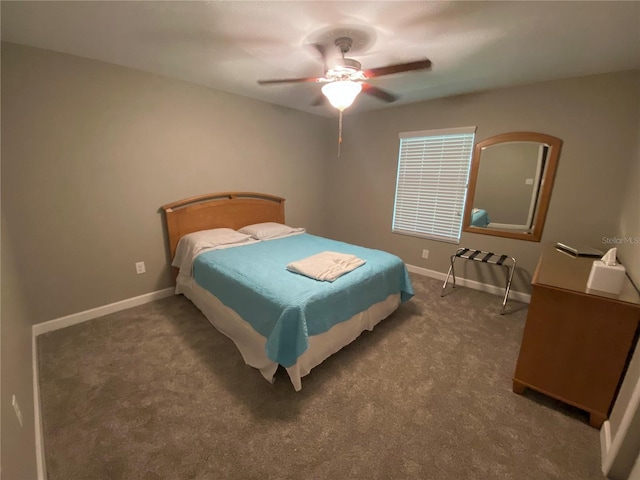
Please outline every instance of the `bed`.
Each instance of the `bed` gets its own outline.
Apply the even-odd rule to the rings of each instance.
[[[478,227],[487,227],[490,222],[488,214],[486,210],[478,208],[473,208],[472,213],[471,225]]]
[[[176,292],[190,299],[214,327],[233,341],[247,364],[259,370],[265,379],[272,383],[279,364],[285,368],[296,392],[302,389],[302,378],[328,357],[353,341],[365,330],[371,330],[414,294],[406,267],[402,260],[389,253],[312,235],[300,228],[289,228],[285,223],[283,198],[254,192],[223,192],[193,197],[163,206],[172,265],[179,267],[176,272]],[[329,252],[360,260],[356,267],[328,281],[320,281],[289,268],[313,257]],[[207,249],[197,240],[213,231],[217,234],[224,229],[238,231],[247,237],[224,245],[210,245]],[[251,226],[257,225],[281,226],[283,230],[274,236],[263,236]]]

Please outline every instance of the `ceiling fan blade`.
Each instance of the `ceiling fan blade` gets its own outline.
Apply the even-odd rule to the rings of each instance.
[[[427,59],[424,60],[394,65],[392,65],[365,70],[365,74],[367,78],[372,78],[392,74],[423,69],[427,69],[431,67],[431,61]]]
[[[327,104],[327,99],[324,94],[320,93],[311,104],[311,106],[317,107],[318,106],[322,106]]]
[[[316,83],[324,79],[323,77],[308,77],[304,78],[294,78],[284,79],[262,80],[258,80],[257,83],[261,85],[275,84],[288,83],[299,83],[312,82]]]
[[[375,97],[387,103],[391,103],[397,100],[398,98],[397,96],[389,92],[373,86],[364,82],[362,85],[363,89],[362,91],[367,94]]]
[[[325,46],[321,44],[310,44],[320,55],[323,63],[324,69],[325,73],[327,69],[327,51],[326,46]]]

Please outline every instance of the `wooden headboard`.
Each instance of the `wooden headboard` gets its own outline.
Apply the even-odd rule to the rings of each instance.
[[[236,230],[244,226],[256,223],[269,222],[284,223],[284,198],[266,194],[251,192],[223,192],[202,195],[181,200],[162,206],[165,213],[171,256],[174,257],[177,245],[181,237],[187,234],[202,230],[225,227]]]

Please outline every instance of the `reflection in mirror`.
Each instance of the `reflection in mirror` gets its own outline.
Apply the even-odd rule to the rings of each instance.
[[[532,230],[534,213],[538,195],[541,174],[545,163],[548,147],[534,142],[510,142],[486,147],[482,153],[482,161],[479,167],[476,185],[476,190],[473,202],[474,211],[480,210],[484,211],[483,223],[477,226],[528,231]],[[491,218],[487,217],[491,211]]]
[[[530,132],[513,132],[492,137],[476,144],[472,161],[467,198],[463,223],[464,231],[535,241],[540,241],[549,201],[559,153],[562,141],[552,136]]]

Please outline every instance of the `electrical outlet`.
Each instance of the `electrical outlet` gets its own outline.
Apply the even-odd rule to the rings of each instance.
[[[146,272],[145,263],[143,262],[137,262],[135,265],[137,274],[142,274]]]
[[[13,407],[19,423],[22,428],[23,425],[23,420],[20,408],[15,395],[16,394],[12,395],[12,405]]]
[[[422,258],[427,259],[428,259],[429,255],[429,250],[425,249],[423,249],[422,254]]]

